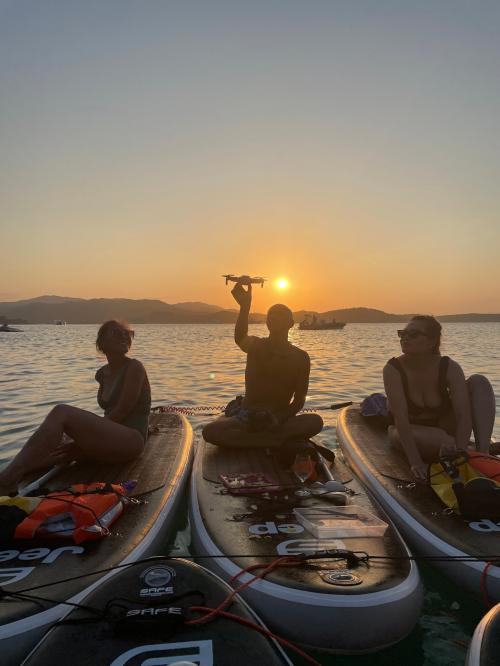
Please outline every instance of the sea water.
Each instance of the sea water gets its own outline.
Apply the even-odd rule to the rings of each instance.
[[[9,460],[20,448],[51,408],[58,403],[71,404],[97,413],[95,372],[106,360],[95,351],[96,325],[46,326],[24,326],[23,333],[0,333],[0,465]],[[147,369],[152,389],[153,405],[174,404],[181,406],[207,407],[206,413],[214,413],[243,390],[245,355],[234,345],[232,325],[135,325],[136,336],[130,355],[141,360]],[[370,393],[383,390],[382,368],[387,359],[401,353],[396,331],[400,324],[349,324],[341,331],[291,331],[292,342],[307,351],[311,358],[311,379],[306,407],[320,411],[326,425],[317,439],[326,446],[335,448],[336,413],[328,408],[332,404],[349,400],[358,401]],[[451,584],[432,568],[420,565],[425,588],[424,610],[417,626],[410,636],[392,648],[367,656],[318,657],[322,663],[343,666],[430,665],[456,665],[464,662],[468,640],[484,609],[480,603]],[[444,325],[442,351],[460,363],[466,375],[481,373],[489,377],[497,397],[497,417],[493,436],[500,440],[500,356],[500,323],[458,323]],[[187,518],[181,515],[179,532],[168,548],[177,555],[186,554],[189,546],[189,529],[182,524]],[[189,418],[198,437],[203,424],[210,416],[203,414]],[[266,335],[266,329],[261,324],[249,328],[252,335]]]

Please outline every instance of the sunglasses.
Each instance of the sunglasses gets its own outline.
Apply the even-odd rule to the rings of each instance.
[[[136,333],[132,330],[119,328],[114,328],[109,331],[110,336],[114,338],[121,339],[125,338],[129,339],[133,339],[135,334]]]
[[[401,339],[408,339],[412,340],[418,338],[419,336],[428,337],[427,334],[422,331],[420,331],[416,329],[411,330],[405,329],[401,329],[397,331],[398,337]]]

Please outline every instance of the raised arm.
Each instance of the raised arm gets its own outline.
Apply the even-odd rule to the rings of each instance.
[[[134,408],[139,398],[144,383],[147,379],[146,372],[141,362],[133,358],[129,363],[129,366],[126,371],[123,388],[118,402],[105,417],[111,420],[120,423],[125,419]]]
[[[472,428],[472,421],[469,394],[464,374],[460,365],[454,361],[450,359],[448,369],[447,378],[450,389],[452,403],[456,426],[455,437],[455,442],[457,450],[465,450],[469,444]]]
[[[251,304],[252,294],[252,287],[251,283],[247,283],[247,290],[245,290],[242,282],[237,282],[231,292],[234,298],[240,306],[240,310],[238,316],[235,327],[234,338],[236,343],[244,352],[248,353],[253,343],[257,338],[254,336],[248,336],[248,321]]]
[[[424,467],[425,466],[416,444],[408,417],[408,408],[405,393],[400,375],[395,368],[387,363],[383,371],[383,376],[385,389],[388,399],[390,410],[394,418],[395,425],[398,432],[400,441],[407,458],[413,474],[419,478],[424,479],[425,475]]]

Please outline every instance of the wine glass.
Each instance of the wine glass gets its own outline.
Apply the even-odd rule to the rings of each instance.
[[[308,452],[298,452],[295,457],[294,462],[292,466],[292,470],[294,474],[299,480],[303,484],[314,474],[314,463]],[[305,488],[300,488],[295,493],[296,496],[301,497],[307,497],[311,496],[311,492]]]

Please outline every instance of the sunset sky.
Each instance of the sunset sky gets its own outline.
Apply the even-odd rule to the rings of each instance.
[[[500,3],[495,1],[435,0],[413,2],[362,0],[177,1],[0,0],[0,300],[13,300],[47,294],[87,297],[159,298],[171,303],[194,300],[232,307],[232,300],[220,274],[234,272],[288,279],[291,287],[280,292],[271,284],[255,290],[255,309],[260,311],[279,300],[298,310],[364,306],[395,312],[500,312]]]

